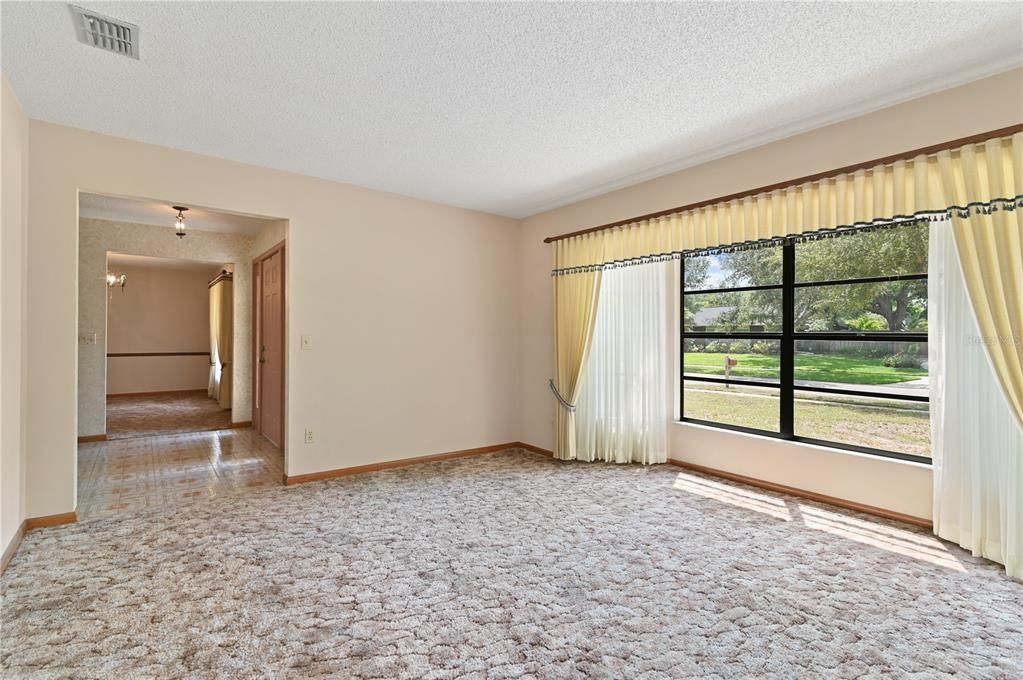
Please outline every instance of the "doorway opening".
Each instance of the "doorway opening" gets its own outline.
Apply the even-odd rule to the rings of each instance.
[[[282,485],[284,474],[284,309],[283,256],[288,224],[286,220],[243,215],[190,206],[183,225],[178,220],[180,203],[79,193],[78,517],[86,519],[164,508],[208,498]],[[280,404],[278,422],[262,417],[273,437],[252,428],[254,401],[253,319],[264,314],[253,296],[251,263],[270,249],[279,253],[279,295],[268,315],[281,339],[268,349],[269,363],[277,374],[261,373],[260,403]]]
[[[231,372],[233,309],[233,263],[214,264],[199,261],[112,253],[107,253],[106,439],[111,440],[231,428]]]

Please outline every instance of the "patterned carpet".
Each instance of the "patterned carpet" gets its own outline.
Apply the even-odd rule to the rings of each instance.
[[[225,429],[231,427],[231,411],[220,407],[218,402],[208,397],[204,390],[152,395],[128,395],[107,397],[107,439],[124,439],[167,434]]]
[[[184,512],[154,510],[123,520],[102,519],[30,533],[2,579],[2,661],[5,677],[142,678],[292,678],[349,677],[408,678],[857,677],[861,676],[1023,678],[1023,585],[1009,580],[999,568],[910,528],[661,466],[644,468],[557,462],[534,454],[512,451],[207,500]]]

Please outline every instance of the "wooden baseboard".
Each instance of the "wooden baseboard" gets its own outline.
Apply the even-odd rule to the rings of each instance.
[[[78,443],[99,442],[107,440],[107,434],[98,434],[96,435],[92,435],[78,436],[77,441]]]
[[[934,528],[931,520],[839,498],[767,481],[700,465],[669,458],[668,463],[681,468],[737,482],[762,489],[794,496],[842,508],[856,511],[929,529]]]
[[[15,554],[22,541],[26,528],[26,521],[22,521],[13,537],[4,550],[0,562],[0,576],[6,570],[7,566]]]
[[[70,512],[32,518],[26,518],[20,525],[0,558],[0,575],[4,572],[20,546],[26,532],[34,529],[55,526],[77,522],[77,510]]]
[[[244,421],[232,422],[230,426],[233,430],[234,429],[248,428],[252,426],[252,420]]]
[[[669,458],[668,463],[681,468],[763,489],[798,497],[913,525],[929,529],[933,526],[931,520],[797,488]],[[285,484],[290,485],[376,471],[386,469],[482,454],[513,448],[518,448],[548,457],[553,457],[553,451],[522,442],[512,442],[504,444],[396,460],[293,476],[285,476]]]
[[[153,396],[172,395],[203,394],[207,394],[207,389],[182,389],[178,390],[168,390],[140,392],[122,393],[114,393],[105,395],[107,398],[120,397],[138,397]]]
[[[393,468],[490,453],[521,446],[517,441],[507,443],[476,448],[408,458],[350,467],[292,476],[285,475],[283,482],[287,485],[318,481],[351,475],[371,472]]]
[[[532,445],[522,442],[516,442],[515,445],[519,448],[535,453],[549,457],[553,457],[553,451]]]
[[[77,509],[73,511],[40,517],[28,518],[25,521],[25,527],[26,531],[34,529],[73,523],[77,521]]]

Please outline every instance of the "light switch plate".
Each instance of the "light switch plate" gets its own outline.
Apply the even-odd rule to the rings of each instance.
[[[306,335],[301,335],[301,350],[311,350],[311,340],[310,336]]]

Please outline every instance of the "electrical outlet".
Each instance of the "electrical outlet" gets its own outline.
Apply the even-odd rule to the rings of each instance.
[[[311,345],[311,340],[310,336],[306,335],[301,335],[301,350],[310,350],[312,346]]]
[[[313,431],[309,429],[305,429],[304,434],[304,444],[312,444],[314,441],[314,436]]]

